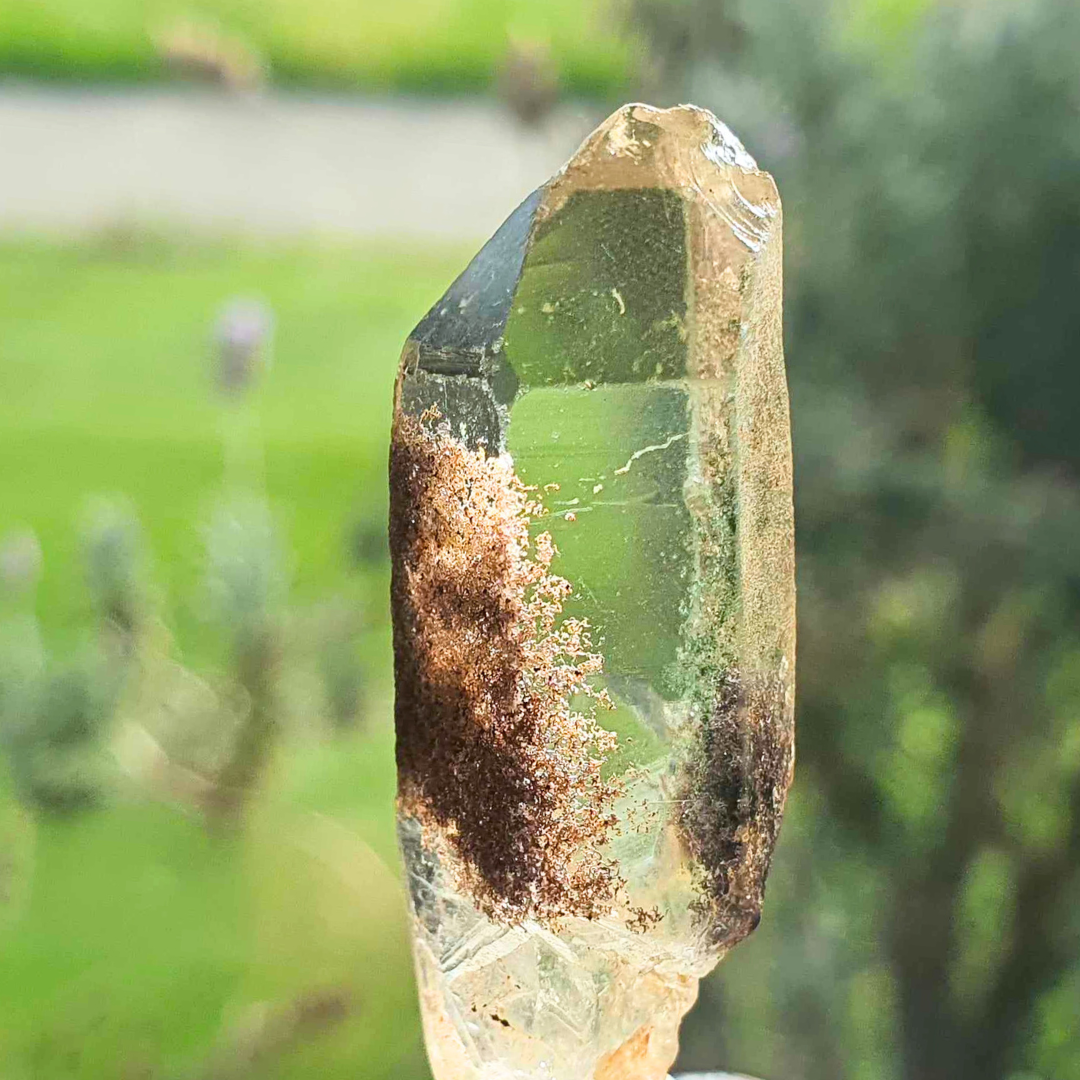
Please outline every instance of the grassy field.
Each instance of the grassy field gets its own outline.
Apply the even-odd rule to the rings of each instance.
[[[27,523],[41,536],[45,568],[37,606],[51,648],[60,656],[72,648],[89,604],[75,548],[80,507],[92,492],[121,493],[132,501],[149,535],[162,604],[188,658],[200,654],[201,526],[221,476],[220,408],[213,391],[208,337],[219,303],[234,295],[262,296],[278,316],[273,363],[257,396],[270,498],[292,548],[294,592],[300,600],[359,585],[373,597],[370,712],[363,732],[331,741],[302,740],[281,754],[242,837],[210,837],[200,822],[173,806],[123,799],[72,820],[34,819],[0,791],[0,1076],[5,1080],[62,1078],[343,1077],[425,1077],[393,840],[389,659],[384,566],[377,560],[359,568],[348,555],[350,532],[361,522],[377,533],[385,519],[385,461],[393,373],[402,338],[462,264],[464,252],[204,247],[113,239],[75,247],[3,246],[0,252],[0,533]]]
[[[263,0],[209,0],[193,5],[175,0],[6,0],[0,7],[0,74],[108,82],[146,81],[160,78],[165,71],[154,41],[184,21],[225,38],[238,38],[264,58],[275,81],[313,86],[421,91],[466,91],[489,85],[511,37],[548,41],[566,87],[572,92],[606,96],[617,94],[627,84],[635,51],[618,18],[619,0],[412,0],[391,5],[377,0]]]

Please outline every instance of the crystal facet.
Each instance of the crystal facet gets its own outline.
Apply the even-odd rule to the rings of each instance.
[[[408,875],[416,960],[428,1050],[436,1080],[662,1080],[675,1056],[679,1022],[696,997],[698,979],[758,923],[765,879],[793,766],[794,570],[789,420],[781,337],[781,213],[775,186],[726,127],[705,110],[630,105],[608,118],[562,170],[515,211],[405,342],[397,389],[390,468],[400,840]]]

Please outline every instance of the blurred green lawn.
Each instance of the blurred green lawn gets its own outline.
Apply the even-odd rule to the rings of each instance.
[[[168,805],[121,801],[69,821],[33,820],[0,792],[0,987],[0,1076],[5,1080],[89,1077],[425,1077],[392,830],[393,768],[384,564],[352,569],[345,537],[358,520],[380,529],[385,518],[385,461],[394,367],[405,334],[464,262],[464,251],[204,246],[114,238],[78,246],[0,245],[0,530],[29,523],[41,537],[46,565],[38,606],[51,647],[70,650],[89,607],[76,548],[78,513],[88,493],[113,491],[131,498],[151,540],[164,608],[188,657],[199,654],[200,524],[221,478],[221,452],[208,337],[219,303],[233,295],[259,295],[273,306],[278,324],[273,362],[258,393],[270,499],[292,546],[295,595],[314,599],[363,574],[377,605],[371,642],[374,702],[363,733],[332,742],[304,741],[281,753],[243,837],[208,837],[201,822]],[[241,1069],[234,1048],[259,1023],[258,1001],[275,1011],[326,990],[347,995],[351,1018]]]
[[[185,18],[243,39],[265,56],[275,80],[314,86],[425,91],[466,91],[489,85],[506,48],[509,35],[548,42],[566,87],[575,93],[613,95],[626,85],[632,67],[633,47],[617,15],[619,0],[408,0],[402,3],[366,0],[209,0],[194,5],[173,0],[6,0],[0,7],[0,74],[79,80],[126,82],[159,78],[164,71],[153,44],[154,34]]]

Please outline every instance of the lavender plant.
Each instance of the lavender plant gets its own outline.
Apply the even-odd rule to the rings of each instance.
[[[272,520],[265,501],[254,497],[221,505],[215,516],[208,534],[209,575],[208,580],[214,611],[229,636],[230,677],[241,693],[241,715],[223,763],[217,773],[206,808],[215,822],[233,822],[238,818],[268,762],[280,724],[283,639],[280,614],[285,588]]]
[[[8,608],[0,650],[0,733],[8,755],[13,786],[25,801],[45,812],[68,813],[96,804],[103,796],[111,769],[103,746],[125,677],[119,661],[133,650],[138,586],[134,562],[137,545],[135,528],[126,522],[123,530],[90,528],[83,541],[90,585],[101,614],[100,637],[84,641],[73,657],[58,662],[43,648],[31,597],[41,566],[40,551],[31,532],[18,532],[4,545],[0,559]]]
[[[316,606],[299,618],[290,612],[285,546],[275,526],[264,479],[262,442],[252,393],[269,363],[275,317],[265,303],[240,299],[223,305],[211,335],[214,381],[220,403],[223,458],[222,482],[205,533],[205,610],[212,637],[224,641],[224,661],[219,671],[205,678],[180,660],[149,583],[147,547],[134,509],[118,500],[97,500],[84,516],[81,544],[93,620],[80,630],[78,647],[70,657],[53,657],[43,644],[35,612],[35,589],[43,567],[40,546],[31,530],[17,530],[0,542],[0,749],[6,752],[13,788],[24,803],[40,811],[69,813],[98,804],[118,783],[198,809],[212,826],[236,826],[254,797],[283,729],[293,715],[318,716],[327,730],[344,730],[355,724],[364,682],[355,647],[363,623],[351,600],[339,597]]]

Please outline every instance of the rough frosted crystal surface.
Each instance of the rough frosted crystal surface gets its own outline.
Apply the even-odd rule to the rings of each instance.
[[[609,117],[562,170],[520,206],[411,334],[404,349],[395,403],[391,495],[400,839],[409,879],[416,961],[429,1055],[438,1080],[662,1080],[675,1057],[679,1022],[695,998],[698,979],[758,923],[765,878],[793,765],[794,569],[789,423],[781,337],[781,213],[775,186],[726,127],[704,110],[631,105]]]

